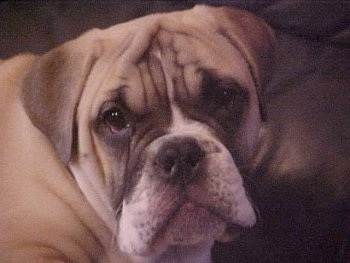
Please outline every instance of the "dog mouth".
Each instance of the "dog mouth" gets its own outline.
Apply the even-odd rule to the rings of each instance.
[[[202,205],[189,201],[185,201],[175,212],[171,214],[162,227],[155,235],[153,244],[156,248],[175,245],[194,245],[199,243],[208,238],[218,241],[225,242],[229,242],[239,235],[239,234],[243,229],[243,227],[230,222],[225,218],[218,214],[210,208],[203,207]]]
[[[165,251],[170,247],[177,246],[189,246],[196,245],[202,242],[211,241],[229,242],[235,238],[243,231],[244,227],[233,222],[213,209],[189,200],[183,200],[175,209],[162,219],[161,223],[157,224],[157,227],[151,227],[147,229],[149,235],[151,233],[152,238],[142,246],[138,247],[133,247],[134,251],[121,249],[130,254],[142,256],[149,256],[161,253]],[[154,218],[154,222],[160,219]]]

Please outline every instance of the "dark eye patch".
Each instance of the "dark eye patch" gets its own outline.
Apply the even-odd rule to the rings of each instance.
[[[200,87],[200,91],[197,97],[185,100],[179,101],[179,104],[184,114],[188,116],[188,118],[202,122],[213,128],[217,132],[217,136],[224,139],[226,136],[230,139],[233,133],[238,129],[244,112],[247,108],[249,104],[249,94],[248,90],[241,86],[232,78],[218,77],[215,73],[208,70],[202,70],[202,82]]]
[[[242,89],[240,87],[234,80],[230,79],[219,79],[207,72],[204,72],[203,77],[202,89],[201,98],[203,104],[207,106],[210,111],[215,111],[224,108],[227,110],[229,110],[235,107],[236,101],[240,94]]]

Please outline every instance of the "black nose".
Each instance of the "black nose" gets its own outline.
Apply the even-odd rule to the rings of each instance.
[[[189,138],[178,138],[163,144],[160,148],[156,156],[155,161],[156,165],[160,167],[163,171],[163,173],[170,182],[177,183],[187,183],[194,179],[194,175],[193,170],[197,165],[203,158],[205,154],[195,139]]]

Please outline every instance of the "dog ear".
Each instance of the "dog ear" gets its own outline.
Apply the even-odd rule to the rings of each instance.
[[[219,31],[241,52],[248,64],[256,86],[262,120],[266,120],[266,109],[264,101],[263,88],[270,78],[274,64],[276,41],[275,35],[273,29],[265,22],[257,16],[245,11],[226,7],[216,8],[210,8],[210,13],[211,11],[219,25]]]
[[[26,75],[22,83],[22,101],[27,114],[34,125],[43,132],[54,146],[59,155],[60,159],[67,164],[71,156],[73,144],[74,130],[74,118],[78,102],[84,86],[92,66],[96,60],[96,46],[93,41],[86,38],[84,42],[80,41],[78,46],[74,41],[68,42],[46,54],[36,61]]]

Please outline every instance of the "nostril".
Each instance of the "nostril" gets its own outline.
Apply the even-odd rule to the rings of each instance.
[[[200,149],[197,151],[192,153],[188,158],[188,163],[193,167],[194,167],[202,160],[204,156],[204,152]]]
[[[159,156],[157,164],[164,169],[165,172],[170,173],[173,167],[177,162],[178,156],[179,154],[172,148],[166,148],[163,153]]]
[[[166,173],[170,173],[172,169],[176,163],[174,160],[171,159],[167,161],[168,162],[164,164],[163,167],[163,168]]]

